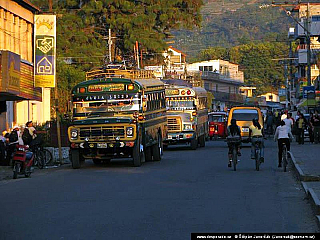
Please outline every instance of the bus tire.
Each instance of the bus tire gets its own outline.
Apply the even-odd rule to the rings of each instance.
[[[153,160],[156,161],[161,161],[161,156],[162,148],[161,146],[162,140],[159,134],[158,133],[157,143],[152,146],[152,150]]]
[[[197,148],[198,142],[199,141],[195,138],[191,140],[191,148],[192,150],[196,150]]]
[[[80,162],[80,155],[79,150],[72,149],[71,152],[71,158],[72,168],[75,169],[79,169],[81,167]]]
[[[203,134],[201,137],[200,135],[199,141],[200,147],[205,147],[205,137]]]
[[[133,166],[136,167],[140,167],[142,163],[143,161],[144,163],[144,154],[142,150],[140,153],[140,148],[141,142],[140,138],[139,138],[136,143],[134,147],[133,148]]]
[[[145,158],[146,162],[148,162],[152,161],[152,150],[150,146],[148,147],[146,147],[145,150]]]

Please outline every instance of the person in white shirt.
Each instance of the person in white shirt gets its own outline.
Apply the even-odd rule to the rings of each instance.
[[[291,132],[292,132],[293,122],[294,121],[290,118],[292,117],[291,113],[288,113],[287,116],[288,117],[282,120],[284,121],[286,126],[287,126],[290,131]]]
[[[287,118],[288,110],[285,110],[283,114],[281,116],[281,120],[283,120]]]
[[[290,139],[294,138],[293,137],[291,131],[290,132],[287,126],[286,126],[284,121],[281,121],[280,126],[277,127],[274,137],[274,141],[278,141],[278,160],[279,162],[278,167],[282,167],[282,157],[283,143],[285,144],[288,151],[290,151]]]

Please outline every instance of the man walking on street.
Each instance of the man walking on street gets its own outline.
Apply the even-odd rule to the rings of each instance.
[[[311,118],[311,123],[314,129],[313,134],[314,132],[314,140],[316,144],[320,142],[320,117],[318,111],[316,110],[314,115],[312,119]]]
[[[287,118],[283,119],[283,122],[284,120],[286,126],[287,126],[289,131],[292,133],[293,122],[292,118],[291,120],[292,115],[291,113],[287,113]]]

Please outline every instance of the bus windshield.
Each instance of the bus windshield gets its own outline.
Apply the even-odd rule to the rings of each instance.
[[[79,102],[74,102],[74,115],[76,116],[80,116],[101,115],[101,113],[115,112],[119,112],[136,111],[140,110],[140,101],[138,97],[135,98],[133,97],[128,99],[127,98],[119,99],[109,99],[101,101]]]
[[[196,108],[196,107],[193,100],[183,100],[178,98],[170,99],[171,98],[167,99],[167,107],[171,110],[185,109],[189,109],[191,110]]]

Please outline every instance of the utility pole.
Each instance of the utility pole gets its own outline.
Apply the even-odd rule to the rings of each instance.
[[[58,149],[59,154],[59,158],[58,162],[61,164],[64,164],[62,156],[62,151],[61,136],[60,119],[58,114],[59,110],[58,92],[57,79],[55,79],[55,107],[56,115],[57,131]],[[49,13],[52,13],[53,11],[53,5],[52,0],[48,0],[49,6]]]
[[[48,0],[49,4],[49,12],[52,13],[53,11],[53,5],[52,0]]]
[[[310,35],[310,15],[309,4],[308,2],[307,9],[307,14],[306,29],[305,34],[306,34],[307,52],[307,82],[308,86],[311,86],[311,58]]]
[[[109,54],[109,61],[111,64],[112,60],[112,45],[113,41],[112,43],[111,29],[109,27],[109,35],[108,40]]]

